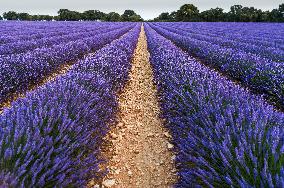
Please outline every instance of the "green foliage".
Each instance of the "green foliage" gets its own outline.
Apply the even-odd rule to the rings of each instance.
[[[58,12],[58,17],[60,21],[77,21],[81,20],[81,13],[75,11],[71,11],[67,9],[60,9]]]
[[[121,17],[123,21],[129,21],[131,16],[134,16],[136,13],[132,10],[125,10]]]
[[[224,13],[222,8],[218,8],[218,7],[214,9],[212,8],[209,10],[204,11],[200,13],[200,16],[203,21],[212,22],[216,22],[225,21],[226,14]]]
[[[17,14],[19,20],[30,20],[31,16],[27,13],[21,13]]]
[[[55,18],[53,16],[47,15],[30,15],[29,14],[28,19],[22,19],[20,20],[24,20],[39,21],[51,21]]]
[[[267,18],[266,13],[259,9],[255,9],[254,7],[243,7],[240,5],[235,5],[231,7],[230,12],[229,12],[227,17],[228,21],[241,22],[257,22],[266,21]]]
[[[199,11],[197,7],[192,4],[186,4],[182,6],[181,6],[179,10],[177,12],[176,17],[177,21],[199,21]]]
[[[176,19],[173,17],[172,16],[172,15],[167,12],[163,12],[165,13],[161,13],[156,19],[155,17],[154,21],[166,22],[173,21]]]
[[[116,22],[121,21],[121,17],[118,13],[114,12],[111,12],[107,14],[106,17],[106,21]]]
[[[133,10],[125,10],[123,14],[121,16],[122,21],[136,22],[143,21],[142,17],[134,12]]]
[[[274,9],[271,11],[263,11],[259,9],[252,7],[244,7],[241,5],[235,5],[231,6],[230,11],[226,13],[222,8],[211,8],[210,10],[206,10],[200,13],[197,7],[191,4],[186,4],[180,7],[180,9],[175,12],[173,12],[169,15],[168,13],[162,13],[152,21],[189,21],[194,22],[194,21],[217,22],[227,21],[232,22],[284,22],[284,3],[280,5],[278,9]]]
[[[280,4],[278,9],[274,9],[270,12],[269,12],[268,16],[268,20],[272,22],[284,22],[284,3],[282,4]]]
[[[10,12],[5,12],[3,15],[4,19],[9,20],[18,20],[18,16],[16,12],[12,11],[8,11]]]
[[[88,10],[84,12],[83,12],[81,16],[81,20],[95,21],[100,20],[105,20],[106,14],[98,10]]]
[[[54,19],[54,17],[49,15],[30,15],[27,13],[17,13],[13,11],[8,11],[10,12],[5,12],[3,15],[4,19],[9,20],[21,20],[30,21],[28,20],[33,21],[40,21],[44,20],[46,21],[50,21]]]

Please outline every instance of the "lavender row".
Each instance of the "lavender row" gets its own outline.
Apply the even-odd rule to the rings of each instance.
[[[65,35],[70,32],[65,32],[60,30],[58,31],[54,30],[56,31],[49,31],[45,33],[37,33],[27,34],[15,36],[5,35],[1,34],[0,39],[0,44],[3,45],[9,43],[11,43],[19,41],[26,41],[30,40],[39,39],[46,37],[60,36]]]
[[[101,49],[94,55],[89,56],[72,67],[71,71],[55,80],[28,94],[26,98],[20,99],[12,104],[11,109],[5,109],[4,113],[0,116],[0,178],[5,179],[8,183],[10,187],[85,187],[88,182],[91,178],[98,178],[105,174],[99,170],[99,164],[103,162],[98,158],[100,151],[100,146],[102,139],[108,131],[108,125],[114,118],[117,107],[117,103],[115,94],[124,84],[126,80],[130,66],[131,59],[136,45],[140,28],[140,24],[136,24],[136,26],[124,36]]]
[[[45,37],[40,39],[36,39],[27,41],[26,40],[22,41],[19,41],[11,43],[4,44],[0,46],[0,57],[2,58],[8,55],[12,55],[20,53],[22,53],[33,50],[37,48],[45,48],[54,45],[58,45],[62,43],[66,43],[72,41],[74,41],[88,37],[90,37],[113,30],[121,28],[121,27],[116,25],[112,25],[112,27],[94,29],[91,31],[71,33],[71,34],[57,36],[49,37]]]
[[[279,24],[271,23],[212,23],[182,23],[178,24],[172,23],[164,23],[163,25],[167,26],[176,27],[174,28],[185,30],[189,32],[201,34],[214,37],[220,37],[237,41],[245,43],[248,43],[257,45],[262,46],[279,48],[283,50],[284,46],[283,29],[284,25],[280,23]]]
[[[230,48],[225,48],[218,45],[208,43],[204,41],[196,40],[168,31],[162,28],[151,25],[158,33],[173,41],[176,45],[184,49],[191,54],[201,59],[205,63],[216,68],[221,72],[225,73],[234,79],[241,82],[245,86],[250,88],[254,91],[258,93],[263,94],[278,107],[283,110],[284,106],[284,67],[283,63],[279,63],[271,61],[266,61],[266,60],[250,54],[241,52]]]
[[[75,61],[83,56],[88,53],[93,52],[98,49],[109,43],[113,40],[124,34],[134,27],[135,24],[131,24],[123,28],[107,33],[67,43],[68,44],[57,45],[52,48],[44,48],[38,49],[28,53],[11,56],[7,58],[2,58],[0,61],[0,103],[4,101],[8,98],[14,93],[24,91],[31,85],[35,84],[54,71],[61,65],[68,62]]]
[[[221,23],[182,23],[178,25],[174,23],[164,23],[163,25],[187,31],[191,33],[197,33],[213,37],[220,37],[235,40],[241,42],[248,43],[270,47],[276,47],[275,42],[281,42],[278,44],[284,44],[281,38],[284,32],[280,29],[283,27],[283,24],[267,23],[269,24],[249,23],[250,24],[244,23],[225,23],[219,24]],[[284,46],[280,45],[280,46],[284,47]]]
[[[218,45],[225,48],[232,48],[233,50],[237,50],[240,52],[258,56],[261,58],[264,58],[263,61],[269,61],[280,62],[284,63],[284,50],[274,47],[270,47],[252,44],[251,43],[247,43],[234,40],[234,34],[229,38],[213,36],[209,36],[205,34],[193,33],[186,31],[188,30],[183,30],[170,27],[165,27],[161,24],[159,24],[159,26],[167,30],[184,36],[185,37],[189,37],[189,38],[207,42],[216,45]],[[210,31],[206,30],[202,32],[208,32]]]
[[[284,63],[284,48],[282,49],[275,46],[267,46],[256,44],[255,44],[248,42],[246,36],[243,36],[243,39],[247,42],[242,42],[238,40],[236,40],[234,32],[230,33],[231,35],[227,37],[222,36],[228,31],[225,30],[223,35],[219,35],[221,34],[211,36],[213,31],[209,30],[198,31],[194,31],[195,29],[190,30],[190,31],[178,28],[172,27],[167,27],[166,28],[164,24],[153,24],[166,30],[185,37],[190,38],[194,41],[208,43],[207,45],[214,45],[229,49],[231,49],[254,57],[259,59],[259,61],[261,61],[266,62],[264,61],[273,62],[279,62]],[[174,23],[173,26],[175,26]]]
[[[179,176],[179,180],[176,187],[284,187],[284,114],[274,111],[273,108],[260,98],[251,94],[247,91],[199,63],[175,46],[168,40],[157,33],[147,25],[146,32],[148,39],[148,48],[151,55],[150,60],[154,70],[155,82],[157,82],[163,116],[167,122],[166,126],[171,132],[177,154],[176,161]]]
[[[109,24],[99,23],[87,23],[83,24],[78,22],[73,23],[73,22],[37,22],[22,22],[8,21],[6,22],[2,22],[0,23],[1,25],[0,29],[1,33],[0,40],[0,44],[10,43],[12,42],[16,42],[20,40],[26,40],[39,39],[48,36],[64,35],[65,34],[81,31],[90,31],[94,29],[94,28],[103,27],[107,27],[108,25]]]

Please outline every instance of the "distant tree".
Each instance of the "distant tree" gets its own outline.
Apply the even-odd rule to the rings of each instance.
[[[154,21],[158,21],[163,22],[173,21],[172,17],[171,16],[168,12],[163,12],[165,13],[161,13],[158,17],[154,19]]]
[[[121,21],[121,17],[120,14],[119,14],[115,12],[111,12],[107,14],[106,15],[106,21],[116,22]]]
[[[283,3],[279,5],[279,9],[278,9],[282,16],[281,15],[280,21],[283,22],[284,22],[284,3]]]
[[[53,16],[47,15],[32,15],[31,18],[31,20],[38,21],[51,21],[55,18]]]
[[[4,12],[3,17],[5,18],[3,19],[10,20],[18,20],[18,14],[14,11],[7,11],[9,12]]]
[[[67,9],[60,9],[58,12],[58,14],[59,20],[64,21],[76,21],[81,20],[82,16],[81,17],[81,13],[75,11],[71,11]]]
[[[227,17],[227,21],[238,22],[254,22],[269,21],[266,19],[269,19],[268,16],[267,12],[263,12],[262,10],[254,8],[255,7],[244,7],[240,5],[236,5],[232,6],[229,12]]]
[[[125,10],[123,14],[121,16],[122,20],[125,21],[130,21],[130,17],[135,15],[136,13],[132,10]]]
[[[129,17],[131,19],[128,21],[134,22],[138,22],[143,21],[142,17],[140,15],[134,14],[136,15],[133,15]]]
[[[282,4],[280,4],[278,9],[274,9],[269,13],[268,18],[271,22],[284,22],[284,3]]]
[[[106,15],[106,14],[98,10],[88,10],[82,13],[82,19],[85,20],[91,21],[100,20],[104,20]]]
[[[31,19],[31,16],[27,13],[18,13],[17,16],[19,20],[25,20],[26,21]]]
[[[170,13],[170,18],[171,16],[172,21],[177,21],[177,11],[174,11]]]
[[[281,11],[280,13],[278,9],[273,9],[269,14],[268,18],[269,20],[269,21],[273,22],[277,22],[281,20],[282,16]]]
[[[254,8],[255,7],[243,7],[240,15],[240,21],[245,22],[257,22],[261,21],[261,17],[262,11]]]
[[[215,8],[212,8],[209,10],[204,11],[200,13],[200,17],[201,17],[203,21],[213,22],[217,22],[224,21],[225,19],[225,13],[224,13],[222,8],[218,8],[219,7]]]
[[[134,12],[133,10],[125,10],[123,14],[121,16],[122,21],[129,21],[136,22],[143,21],[142,17]]]
[[[251,19],[252,17],[251,21],[256,22],[262,22],[263,20],[263,14],[264,14],[262,10],[260,9],[254,9],[256,8],[251,7],[251,10],[253,8],[253,13],[251,15]]]
[[[41,15],[41,20],[51,21],[55,18],[53,16],[47,15]]]
[[[84,12],[83,12],[82,16],[83,20],[87,20],[91,21],[92,20],[96,20],[96,18],[94,10],[88,10]]]
[[[105,21],[106,19],[106,14],[105,13],[98,10],[95,10],[95,14],[98,21],[99,20]]]
[[[53,20],[58,21],[60,20],[58,14],[57,16],[53,16]]]
[[[81,13],[80,13],[76,11],[71,11],[69,15],[70,17],[69,16],[69,21],[78,21],[82,19]]]
[[[261,22],[269,22],[269,16],[270,12],[268,11],[262,11],[261,17],[260,18]]]
[[[39,17],[39,15],[31,15],[30,18],[31,21],[36,21],[40,20]]]
[[[281,12],[283,15],[284,13],[284,3],[280,4],[278,9],[280,13]]]
[[[59,20],[63,20],[61,21],[68,20],[69,19],[69,15],[70,11],[67,9],[60,9],[58,12],[58,16]]]
[[[199,11],[197,7],[192,4],[186,4],[182,6],[181,6],[179,10],[177,11],[176,16],[177,21],[198,21],[199,19]]]
[[[3,20],[2,16],[0,14],[0,20]]]
[[[238,22],[242,21],[241,20],[241,15],[243,6],[241,5],[234,5],[230,7],[230,12],[229,10],[228,17],[229,21]]]
[[[42,21],[40,20],[50,21],[54,19],[54,17],[49,15],[31,15],[27,13],[17,13],[13,11],[9,11],[9,12],[3,14],[5,19],[10,20],[17,20],[30,21],[28,20],[35,21]]]

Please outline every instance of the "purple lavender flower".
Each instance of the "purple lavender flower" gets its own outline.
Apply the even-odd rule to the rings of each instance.
[[[59,76],[55,81],[50,82],[28,94],[25,98],[15,101],[10,109],[5,109],[0,118],[0,169],[16,178],[15,187],[69,187],[67,186],[80,187],[85,186],[91,178],[98,178],[106,173],[99,171],[99,165],[102,161],[98,157],[102,140],[109,129],[108,125],[113,121],[117,107],[117,103],[115,93],[122,88],[126,81],[130,67],[131,60],[137,41],[141,24],[132,24],[134,27],[125,35],[119,39],[114,41],[98,51],[75,64],[67,74]],[[114,36],[107,36],[111,38]]]
[[[146,32],[151,63],[154,70],[155,82],[157,83],[163,116],[167,121],[166,127],[171,131],[177,154],[176,163],[180,179],[175,187],[283,187],[283,154],[281,150],[284,144],[284,114],[276,111],[261,98],[252,94],[199,62],[177,47],[170,41],[158,34],[152,27],[158,30],[159,28],[147,23],[145,27]]]

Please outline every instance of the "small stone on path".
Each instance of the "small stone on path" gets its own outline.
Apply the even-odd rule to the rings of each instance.
[[[167,149],[172,149],[174,146],[172,144],[168,143],[167,147],[169,148]]]
[[[115,185],[115,180],[113,179],[108,179],[104,181],[103,182],[102,184],[107,187],[113,187],[111,186]]]

